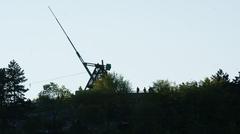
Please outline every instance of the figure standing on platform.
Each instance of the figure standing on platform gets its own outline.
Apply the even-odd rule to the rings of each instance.
[[[139,93],[139,89],[140,90],[138,86],[136,92]]]
[[[146,88],[144,86],[143,92],[146,93],[147,93]]]

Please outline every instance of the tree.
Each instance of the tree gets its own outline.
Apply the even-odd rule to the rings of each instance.
[[[24,72],[15,60],[13,60],[8,64],[8,68],[6,70],[6,81],[7,79],[6,88],[6,102],[9,104],[14,104],[14,105],[18,104],[22,104],[26,98],[24,97],[25,95],[24,93],[28,91],[28,89],[24,87],[25,86],[21,84],[28,80],[26,78],[24,75]]]
[[[43,97],[47,97],[51,99],[61,98],[62,99],[66,98],[70,98],[72,94],[71,93],[69,90],[70,89],[68,89],[64,86],[59,87],[58,84],[51,82],[49,83],[51,84],[47,84],[43,86],[43,92],[42,90],[39,94],[39,98]]]
[[[153,87],[152,87],[154,91],[159,93],[162,92],[167,92],[175,89],[176,87],[173,82],[172,84],[170,81],[166,80],[158,80],[155,82],[153,82]]]
[[[234,80],[233,78],[233,83],[237,85],[240,85],[240,72],[238,72],[238,76],[235,76]]]
[[[218,84],[223,85],[221,84],[226,84],[230,83],[229,75],[226,73],[224,73],[222,69],[219,69],[215,75],[212,75],[211,80],[212,83],[214,84]]]
[[[210,87],[212,84],[211,79],[207,77],[208,78],[204,78],[206,79],[200,81],[199,84],[200,86],[205,87],[203,88]]]
[[[7,81],[6,74],[6,69],[4,68],[0,68],[0,107],[1,109],[4,104],[5,104],[6,94],[6,87],[5,89]]]
[[[199,86],[205,88],[210,88],[221,87],[229,85],[231,82],[229,78],[229,75],[226,73],[221,69],[219,69],[216,74],[215,74],[210,77],[208,77],[203,80],[199,82]]]
[[[125,80],[124,80],[123,76],[119,75],[115,73],[110,73],[106,75],[104,75],[101,79],[97,80],[94,84],[94,87],[90,90],[93,91],[97,91],[109,93],[130,93],[132,89],[129,81]]]
[[[197,81],[194,81],[190,82],[186,82],[179,85],[179,90],[185,89],[183,90],[187,89],[189,90],[190,89],[194,89],[199,87],[199,85]]]
[[[75,95],[78,95],[86,92],[86,90],[82,90],[84,89],[80,86],[78,89],[78,90],[75,91]]]

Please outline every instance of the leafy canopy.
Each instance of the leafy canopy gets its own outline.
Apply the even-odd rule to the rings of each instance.
[[[99,92],[112,93],[128,93],[132,92],[132,88],[129,81],[125,80],[124,81],[124,77],[115,73],[111,73],[104,75],[101,79],[97,80],[94,84],[94,87],[90,90],[93,91]]]
[[[70,89],[68,89],[64,86],[59,87],[58,84],[51,82],[49,83],[51,84],[47,84],[43,86],[43,90],[39,93],[39,98],[43,97],[47,97],[51,99],[62,98],[70,98],[72,94],[71,93],[69,90]]]

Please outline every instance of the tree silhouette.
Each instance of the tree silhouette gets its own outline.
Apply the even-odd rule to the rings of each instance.
[[[24,75],[24,72],[15,60],[13,60],[8,64],[8,68],[6,70],[6,77],[7,81],[6,86],[6,93],[7,91],[6,98],[6,102],[11,105],[12,104],[16,105],[18,104],[22,104],[26,98],[24,93],[28,91],[22,84],[23,83],[28,80],[26,78]]]
[[[219,69],[215,75],[212,75],[211,79],[212,81],[212,83],[223,84],[231,83],[230,82],[229,76],[226,72],[225,74],[222,69]]]
[[[97,91],[109,93],[128,93],[132,92],[132,89],[130,84],[129,81],[125,80],[124,80],[123,76],[119,75],[115,73],[110,73],[104,76],[100,79],[98,80],[94,83],[94,87],[90,90],[95,91]]]
[[[70,93],[69,89],[68,89],[64,86],[59,87],[58,84],[51,82],[49,83],[51,84],[47,84],[43,86],[43,92],[42,90],[39,94],[40,99],[42,97],[47,97],[51,99],[60,99],[69,98],[71,97],[71,93]]]
[[[7,82],[6,73],[6,69],[4,68],[0,68],[0,108],[2,108],[5,103],[6,95],[6,90],[5,86]]]
[[[240,85],[240,72],[238,72],[238,76],[235,76],[234,80],[233,78],[233,83],[237,85]]]
[[[154,82],[153,83],[153,87],[152,87],[155,92],[159,93],[164,92],[168,92],[175,89],[176,87],[174,84],[167,80],[158,80]]]

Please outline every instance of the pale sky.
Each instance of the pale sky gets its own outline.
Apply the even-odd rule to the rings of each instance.
[[[85,61],[90,62],[100,62],[102,58],[106,63],[112,63],[112,71],[119,73],[132,83],[133,88],[139,87],[141,88],[151,86],[153,81],[161,79],[167,79],[178,83],[195,80],[198,81],[212,75],[220,68],[234,77],[240,70],[239,54],[240,46],[240,1],[236,0],[120,0],[116,1],[112,0],[90,0],[86,1],[76,0],[38,0],[40,1],[26,0],[17,1],[11,0],[0,0],[0,67],[6,67],[10,60],[15,59],[25,71],[25,74],[28,79],[25,86],[30,89],[26,95],[29,98],[34,98],[42,89],[42,85],[46,84],[52,81],[65,86],[73,92],[80,86],[84,87],[88,79],[88,75],[72,49],[68,41],[57,24],[47,7],[51,6],[53,10],[59,19]],[[72,74],[78,74],[73,76],[53,80],[53,78],[70,75]]]

